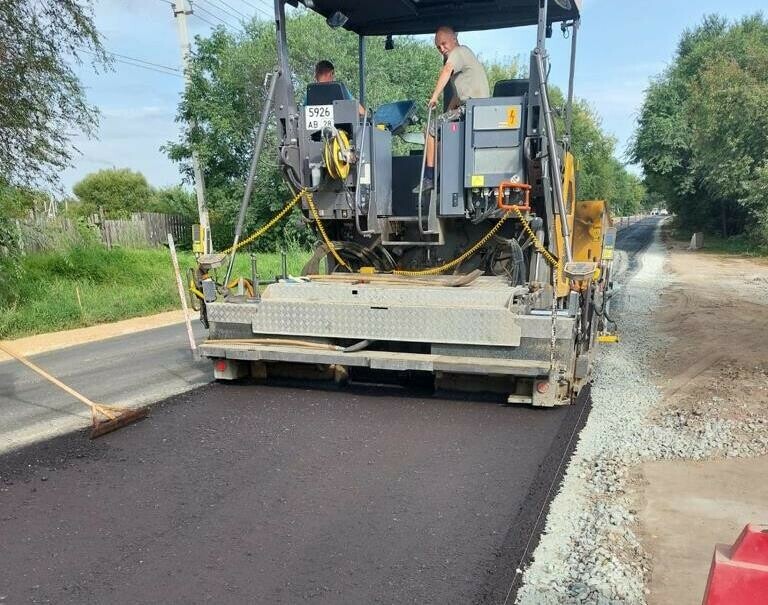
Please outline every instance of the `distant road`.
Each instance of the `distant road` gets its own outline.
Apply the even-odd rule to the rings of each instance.
[[[205,384],[213,378],[210,362],[192,360],[184,324],[178,324],[35,355],[31,359],[50,373],[96,402],[129,406],[149,404]],[[0,453],[29,443],[88,425],[90,421],[90,410],[15,361],[0,362]],[[204,338],[205,331],[198,320],[193,323],[198,342]]]

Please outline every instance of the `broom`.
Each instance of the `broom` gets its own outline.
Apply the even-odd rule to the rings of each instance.
[[[148,407],[133,409],[123,409],[95,403],[54,377],[38,366],[0,342],[0,349],[47,380],[65,391],[86,405],[91,409],[92,422],[91,439],[98,437],[144,418],[148,415]]]

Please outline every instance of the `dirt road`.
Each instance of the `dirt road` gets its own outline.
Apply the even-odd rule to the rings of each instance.
[[[715,543],[732,543],[746,523],[768,523],[768,457],[742,458],[749,452],[735,446],[746,439],[738,434],[740,429],[749,429],[750,439],[768,438],[768,302],[765,296],[768,286],[768,262],[688,251],[680,244],[667,239],[670,254],[667,267],[673,279],[662,295],[663,304],[654,332],[667,343],[654,368],[664,396],[657,414],[660,422],[671,419],[691,431],[714,421],[732,429],[732,441],[721,453],[725,460],[652,462],[643,466],[635,495],[642,514],[642,542],[652,559],[649,604],[673,603],[698,605],[703,595]]]

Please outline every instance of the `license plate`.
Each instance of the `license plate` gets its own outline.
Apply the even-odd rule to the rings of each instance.
[[[305,126],[306,130],[311,131],[321,130],[326,127],[334,127],[334,110],[333,105],[314,105],[305,107]]]

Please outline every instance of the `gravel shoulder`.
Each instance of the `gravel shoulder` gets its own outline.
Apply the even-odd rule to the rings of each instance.
[[[756,298],[766,276],[766,264],[744,259],[730,259],[680,250],[659,239],[643,253],[636,271],[631,267],[614,308],[623,341],[617,346],[604,348],[598,361],[592,392],[593,408],[561,488],[550,509],[545,530],[516,601],[522,604],[570,603],[627,604],[700,602],[714,542],[732,542],[738,532],[729,530],[750,521],[759,521],[760,507],[752,506],[754,466],[765,459],[741,462],[738,480],[727,463],[687,462],[758,456],[766,452],[765,362],[768,345],[763,343],[765,307]],[[709,507],[730,524],[725,536],[717,531],[723,524],[710,527],[708,534],[691,539],[704,523],[680,523],[681,517],[700,518],[696,506],[709,497]],[[686,486],[678,484],[680,471],[716,473],[721,481],[692,476]],[[694,559],[705,571],[687,569],[688,559]],[[699,497],[696,489],[709,487],[708,495]],[[675,578],[677,585],[664,585],[664,579]]]

